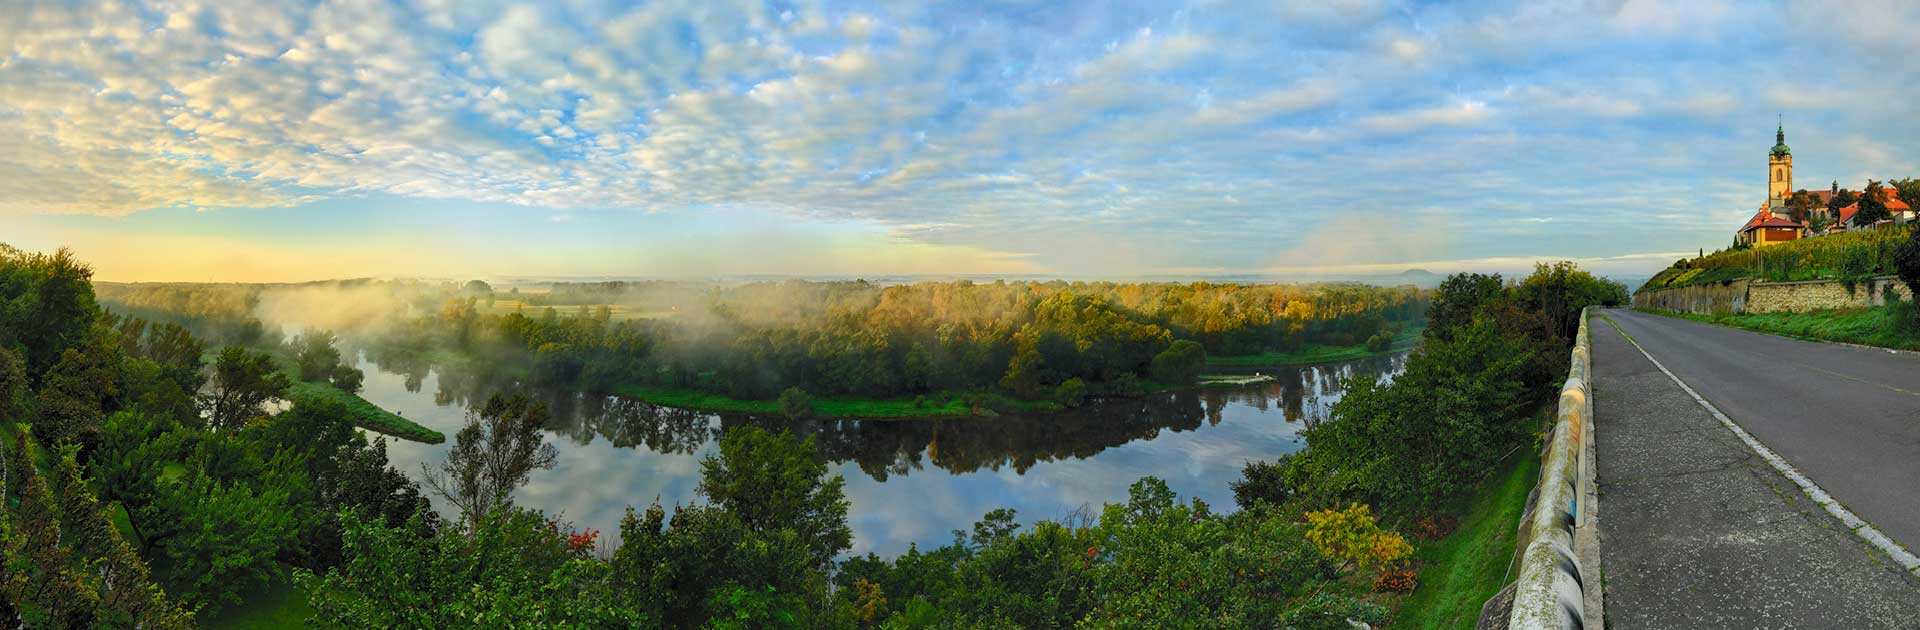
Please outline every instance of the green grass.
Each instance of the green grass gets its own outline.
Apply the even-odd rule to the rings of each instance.
[[[391,436],[414,441],[435,444],[445,442],[444,434],[381,408],[356,394],[346,392],[324,382],[311,382],[300,380],[300,371],[294,358],[281,349],[267,349],[266,351],[292,383],[288,391],[288,400],[297,403],[303,400],[335,402],[345,408],[354,426]]]
[[[387,435],[420,442],[437,444],[445,441],[445,435],[381,408],[355,394],[349,393],[324,383],[297,381],[289,388],[288,398],[296,402],[307,400],[331,401],[339,404],[347,410],[351,421],[355,426]]]
[[[202,627],[212,629],[259,629],[304,628],[306,619],[314,613],[305,594],[289,581],[283,581],[265,591],[249,595],[240,606],[228,608],[215,617],[201,619]]]
[[[1896,315],[1894,311],[1883,306],[1857,309],[1825,310],[1797,313],[1698,315],[1643,308],[1637,310],[1660,315],[1716,324],[1813,341],[1833,341],[1899,349],[1920,350],[1920,339],[1911,332],[1899,332],[1903,329],[1912,330],[1913,325],[1899,326],[1895,318],[1911,314]]]
[[[1523,448],[1500,471],[1487,480],[1468,501],[1456,531],[1445,537],[1419,546],[1415,557],[1422,562],[1417,589],[1403,602],[1391,628],[1402,629],[1473,628],[1483,605],[1513,578],[1505,573],[1515,551],[1516,531],[1529,492],[1536,482],[1541,459]]]
[[[1398,332],[1388,350],[1376,352],[1367,350],[1363,344],[1347,346],[1334,346],[1310,344],[1300,350],[1288,352],[1272,351],[1257,354],[1243,355],[1209,356],[1207,360],[1207,367],[1214,368],[1280,367],[1344,361],[1403,352],[1411,349],[1419,343],[1424,327],[1416,326]]]
[[[918,399],[815,398],[813,402],[815,414],[820,416],[858,418],[893,418],[971,416],[972,410],[964,397],[952,394],[938,394],[924,397],[924,404]],[[782,412],[776,400],[746,400],[684,388],[665,388],[637,385],[622,385],[614,388],[614,393],[658,405],[700,411],[765,415],[778,415]],[[1024,401],[997,396],[989,407],[1005,410],[1028,411],[1052,411],[1061,408],[1058,404],[1047,401]]]

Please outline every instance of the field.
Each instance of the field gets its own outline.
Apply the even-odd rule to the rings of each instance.
[[[1424,330],[1424,326],[1414,326],[1401,331],[1395,336],[1388,350],[1377,352],[1367,350],[1363,344],[1348,346],[1333,346],[1310,344],[1300,350],[1289,352],[1272,351],[1250,355],[1208,356],[1206,365],[1211,368],[1236,368],[1279,367],[1344,361],[1407,351],[1417,346]]]
[[[1892,252],[1911,235],[1911,227],[1890,227],[1802,239],[1769,247],[1720,251],[1703,257],[1682,261],[1649,279],[1642,289],[1653,289],[1702,285],[1748,278],[1776,281],[1861,278],[1894,273]]]

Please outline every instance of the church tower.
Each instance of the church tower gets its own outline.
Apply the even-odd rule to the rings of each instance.
[[[1784,129],[1783,124],[1776,130],[1776,144],[1772,147],[1769,157],[1769,201],[1780,202],[1793,193],[1792,177],[1792,158],[1789,147],[1784,143]]]

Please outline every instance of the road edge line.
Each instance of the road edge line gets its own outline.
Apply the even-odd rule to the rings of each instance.
[[[1885,554],[1906,572],[1920,577],[1920,559],[1866,521],[1849,510],[1771,449],[1763,444],[1715,406],[1709,402],[1652,356],[1606,314],[1601,316],[1631,345],[1681,388],[1691,397],[1777,471],[1797,485],[1805,495],[1850,529],[1853,534]]]

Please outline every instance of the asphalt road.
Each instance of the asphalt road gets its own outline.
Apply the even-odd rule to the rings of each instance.
[[[1800,491],[1629,343],[1623,332],[1698,393],[1857,514],[1911,549],[1920,535],[1920,357],[1801,341],[1616,309],[1605,313],[1620,329],[1597,317],[1592,321],[1599,533],[1608,628],[1920,628],[1920,579],[1901,570]]]
[[[1607,311],[1607,315],[1667,369],[1854,512],[1911,551],[1920,551],[1920,357],[1903,353],[1805,341],[1631,311]]]

